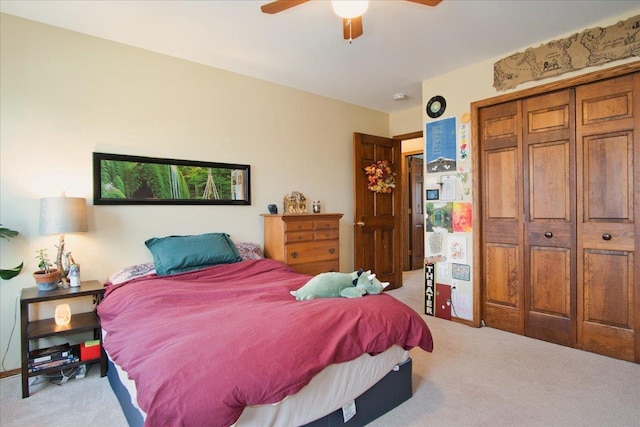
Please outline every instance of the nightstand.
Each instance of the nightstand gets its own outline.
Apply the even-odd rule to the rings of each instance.
[[[66,333],[76,333],[88,331],[93,331],[93,338],[101,340],[101,331],[100,322],[95,310],[83,313],[72,313],[71,321],[68,325],[58,326],[53,318],[40,320],[29,320],[29,305],[51,301],[65,300],[80,297],[93,296],[94,307],[101,302],[105,290],[102,284],[98,280],[83,281],[79,287],[60,288],[50,291],[39,291],[37,287],[24,288],[21,292],[20,302],[21,322],[21,350],[22,398],[29,397],[29,378],[40,375],[60,371],[61,367],[57,367],[28,373],[28,354],[30,350],[30,342],[43,338]],[[106,354],[101,346],[100,356],[96,358],[64,365],[64,370],[84,364],[100,363],[101,377],[106,376],[107,366]]]

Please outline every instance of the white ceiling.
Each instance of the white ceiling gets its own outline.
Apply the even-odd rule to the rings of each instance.
[[[1,0],[0,8],[2,12],[251,76],[384,112],[396,112],[420,105],[422,81],[473,63],[510,54],[572,32],[579,32],[609,18],[637,11],[640,7],[638,0],[604,0],[598,1],[568,0],[443,0],[436,8],[405,1],[372,1],[363,18],[364,35],[350,43],[342,38],[341,19],[335,16],[328,1],[311,1],[275,15],[262,14],[259,7],[269,1],[173,1],[93,0],[49,1]],[[396,93],[405,93],[409,98],[404,102],[393,101]]]

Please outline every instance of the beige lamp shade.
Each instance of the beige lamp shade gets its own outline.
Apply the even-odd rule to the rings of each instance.
[[[39,233],[42,235],[71,233],[76,232],[84,232],[88,231],[86,208],[86,199],[75,197],[51,197],[49,198],[42,198],[40,202],[40,212]]]
[[[55,317],[54,317],[56,325],[60,326],[64,326],[69,324],[71,320],[71,312],[69,304],[61,304],[56,306],[55,311]]]

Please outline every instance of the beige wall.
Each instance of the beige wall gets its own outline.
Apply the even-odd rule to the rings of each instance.
[[[423,119],[425,123],[452,117],[458,118],[457,125],[460,125],[459,118],[465,113],[470,112],[470,104],[473,102],[513,92],[611,67],[634,61],[639,61],[637,57],[614,62],[598,67],[593,67],[540,81],[528,82],[520,85],[515,89],[503,92],[497,92],[493,87],[493,66],[496,61],[515,52],[505,52],[504,55],[424,81],[422,87],[423,105],[426,105],[430,98],[435,95],[442,95],[447,100],[447,107],[444,115],[437,119],[430,119],[423,110]],[[437,282],[455,285],[457,290],[453,294],[453,301],[459,316],[469,320],[474,320],[471,313],[466,314],[466,308],[472,301],[474,296],[472,287],[473,273],[470,282],[464,281],[453,281],[450,276],[450,263],[438,263],[436,269]],[[639,8],[637,11],[611,19],[597,23],[593,26],[608,26],[622,20],[640,13]],[[427,188],[439,188],[436,184],[439,174],[425,174],[425,184]],[[470,263],[473,255],[472,246],[473,233],[455,233],[466,236],[468,251],[467,257]],[[461,163],[458,157],[458,165],[471,172],[472,176],[471,163],[472,158],[469,157]],[[426,255],[430,255],[428,240],[431,233],[427,233],[425,244]],[[473,194],[463,195],[463,202],[470,202]],[[462,191],[462,185],[458,181],[457,186],[459,196]],[[566,37],[572,34],[567,32],[553,39]],[[524,46],[518,51],[522,51],[531,46]],[[540,43],[547,42],[551,40],[541,40]],[[474,140],[469,144],[476,144]],[[474,206],[474,215],[476,210]]]
[[[234,239],[263,242],[260,215],[269,203],[281,204],[282,195],[293,190],[302,191],[308,198],[321,200],[325,211],[345,213],[341,223],[341,270],[352,269],[352,132],[391,136],[422,130],[427,119],[423,107],[432,95],[444,95],[449,103],[444,117],[461,116],[473,101],[498,95],[493,88],[493,59],[423,82],[423,106],[389,115],[228,72],[1,14],[0,24],[0,223],[21,232],[19,238],[0,242],[0,263],[4,269],[25,261],[24,273],[0,284],[0,351],[7,350],[20,288],[34,286],[30,274],[36,268],[35,249],[45,247],[55,254],[55,236],[38,236],[38,205],[40,197],[55,196],[66,190],[67,195],[88,198],[90,233],[67,236],[68,248],[82,266],[82,278],[104,280],[115,270],[129,264],[152,260],[143,243],[148,237],[226,230]],[[251,164],[252,206],[92,206],[91,153],[95,151],[122,154]],[[19,367],[19,337],[14,333],[4,365],[7,370]],[[459,294],[465,298],[473,297],[470,286],[459,283]],[[518,90],[552,80],[521,85]],[[619,20],[615,19],[600,23],[606,26]],[[604,67],[619,65],[623,60]]]
[[[1,18],[1,41],[0,223],[21,233],[16,239],[1,242],[1,266],[6,269],[25,261],[24,273],[0,286],[1,353],[6,351],[14,318],[16,298],[22,287],[35,286],[30,273],[36,269],[35,250],[44,246],[53,257],[57,236],[38,236],[39,198],[61,194],[88,198],[89,233],[66,236],[67,248],[81,265],[82,278],[104,280],[119,267],[152,260],[143,242],[153,236],[221,231],[228,232],[234,240],[263,242],[261,216],[270,202],[281,206],[283,195],[296,189],[311,199],[321,200],[324,211],[345,213],[341,223],[341,270],[352,270],[352,235],[353,131],[389,137],[389,115],[255,79],[3,14]],[[92,156],[92,151],[156,157],[251,164],[252,206],[92,206]],[[19,366],[19,323],[3,367],[10,370]],[[50,316],[51,306],[33,315]]]
[[[407,134],[423,130],[422,127],[423,123],[422,114],[422,106],[411,108],[398,112],[390,114],[390,136],[394,136]]]

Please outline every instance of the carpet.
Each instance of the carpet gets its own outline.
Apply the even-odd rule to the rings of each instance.
[[[374,427],[477,426],[637,426],[640,419],[640,365],[532,339],[490,328],[474,328],[451,321],[425,316],[434,336],[435,349],[431,354],[418,349],[412,349],[414,397],[370,424]],[[94,365],[84,379],[73,379],[60,387],[43,380],[31,387],[31,397],[22,400],[19,375],[0,380],[0,427],[89,425],[99,427],[126,427],[126,422],[106,377],[100,379],[98,366]],[[404,272],[404,287],[387,292],[419,312],[423,313],[423,290],[422,271]]]

